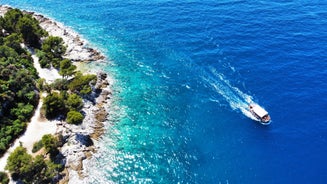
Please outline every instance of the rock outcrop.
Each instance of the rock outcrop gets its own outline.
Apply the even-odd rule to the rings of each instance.
[[[93,88],[93,92],[91,96],[95,99],[92,100],[84,99],[84,106],[83,110],[85,114],[84,122],[80,125],[69,124],[65,122],[61,122],[58,126],[57,134],[61,134],[63,138],[63,144],[61,148],[61,152],[64,156],[65,160],[65,165],[67,174],[69,174],[69,181],[73,183],[73,181],[77,182],[88,174],[83,172],[84,165],[83,164],[83,160],[90,158],[97,149],[93,142],[98,140],[104,132],[104,124],[103,122],[107,120],[107,116],[108,114],[105,108],[108,99],[110,99],[111,92],[110,91],[110,86],[107,80],[107,75],[101,72],[97,73],[97,80],[96,84]],[[93,105],[93,101],[95,101],[95,105]]]

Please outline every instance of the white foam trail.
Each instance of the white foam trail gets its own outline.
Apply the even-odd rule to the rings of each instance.
[[[204,81],[206,81],[212,89],[222,96],[224,97],[224,98],[229,104],[232,109],[241,111],[244,115],[254,120],[257,120],[251,113],[248,109],[248,105],[252,103],[254,103],[253,98],[253,97],[241,91],[241,90],[234,86],[232,86],[230,82],[226,79],[222,73],[218,73],[215,68],[209,68],[209,72],[207,72],[208,75],[202,77]]]

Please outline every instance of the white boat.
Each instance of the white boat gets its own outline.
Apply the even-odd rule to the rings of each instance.
[[[256,104],[250,104],[249,107],[250,112],[254,115],[254,117],[258,119],[262,124],[266,125],[270,124],[271,120],[270,116],[267,111],[258,105]]]

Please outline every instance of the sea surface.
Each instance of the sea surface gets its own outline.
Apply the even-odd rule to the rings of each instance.
[[[106,133],[100,142],[101,148],[95,162],[91,165],[89,183],[219,183],[223,184],[246,183],[327,183],[327,1],[282,0],[272,1],[212,0],[156,0],[148,1],[126,0],[122,1],[116,0],[1,0],[0,4],[6,4],[19,8],[38,12],[55,19],[76,31],[107,56],[107,61],[99,66],[89,66],[99,67],[109,73],[115,79],[112,109]],[[258,103],[270,113],[273,122],[268,126],[264,126],[253,120],[247,109],[248,103]]]

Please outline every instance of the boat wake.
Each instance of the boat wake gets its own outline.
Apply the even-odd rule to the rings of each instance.
[[[238,110],[242,113],[247,117],[252,119],[256,121],[260,121],[257,118],[252,115],[248,108],[249,104],[255,104],[254,100],[253,102],[253,97],[243,92],[239,89],[238,88],[231,85],[231,84],[225,77],[222,73],[217,72],[217,70],[213,68],[209,68],[208,71],[205,76],[202,76],[203,80],[206,81],[207,85],[215,92],[219,94],[228,102],[230,107],[234,110]],[[211,100],[215,101],[219,100],[213,99]]]

